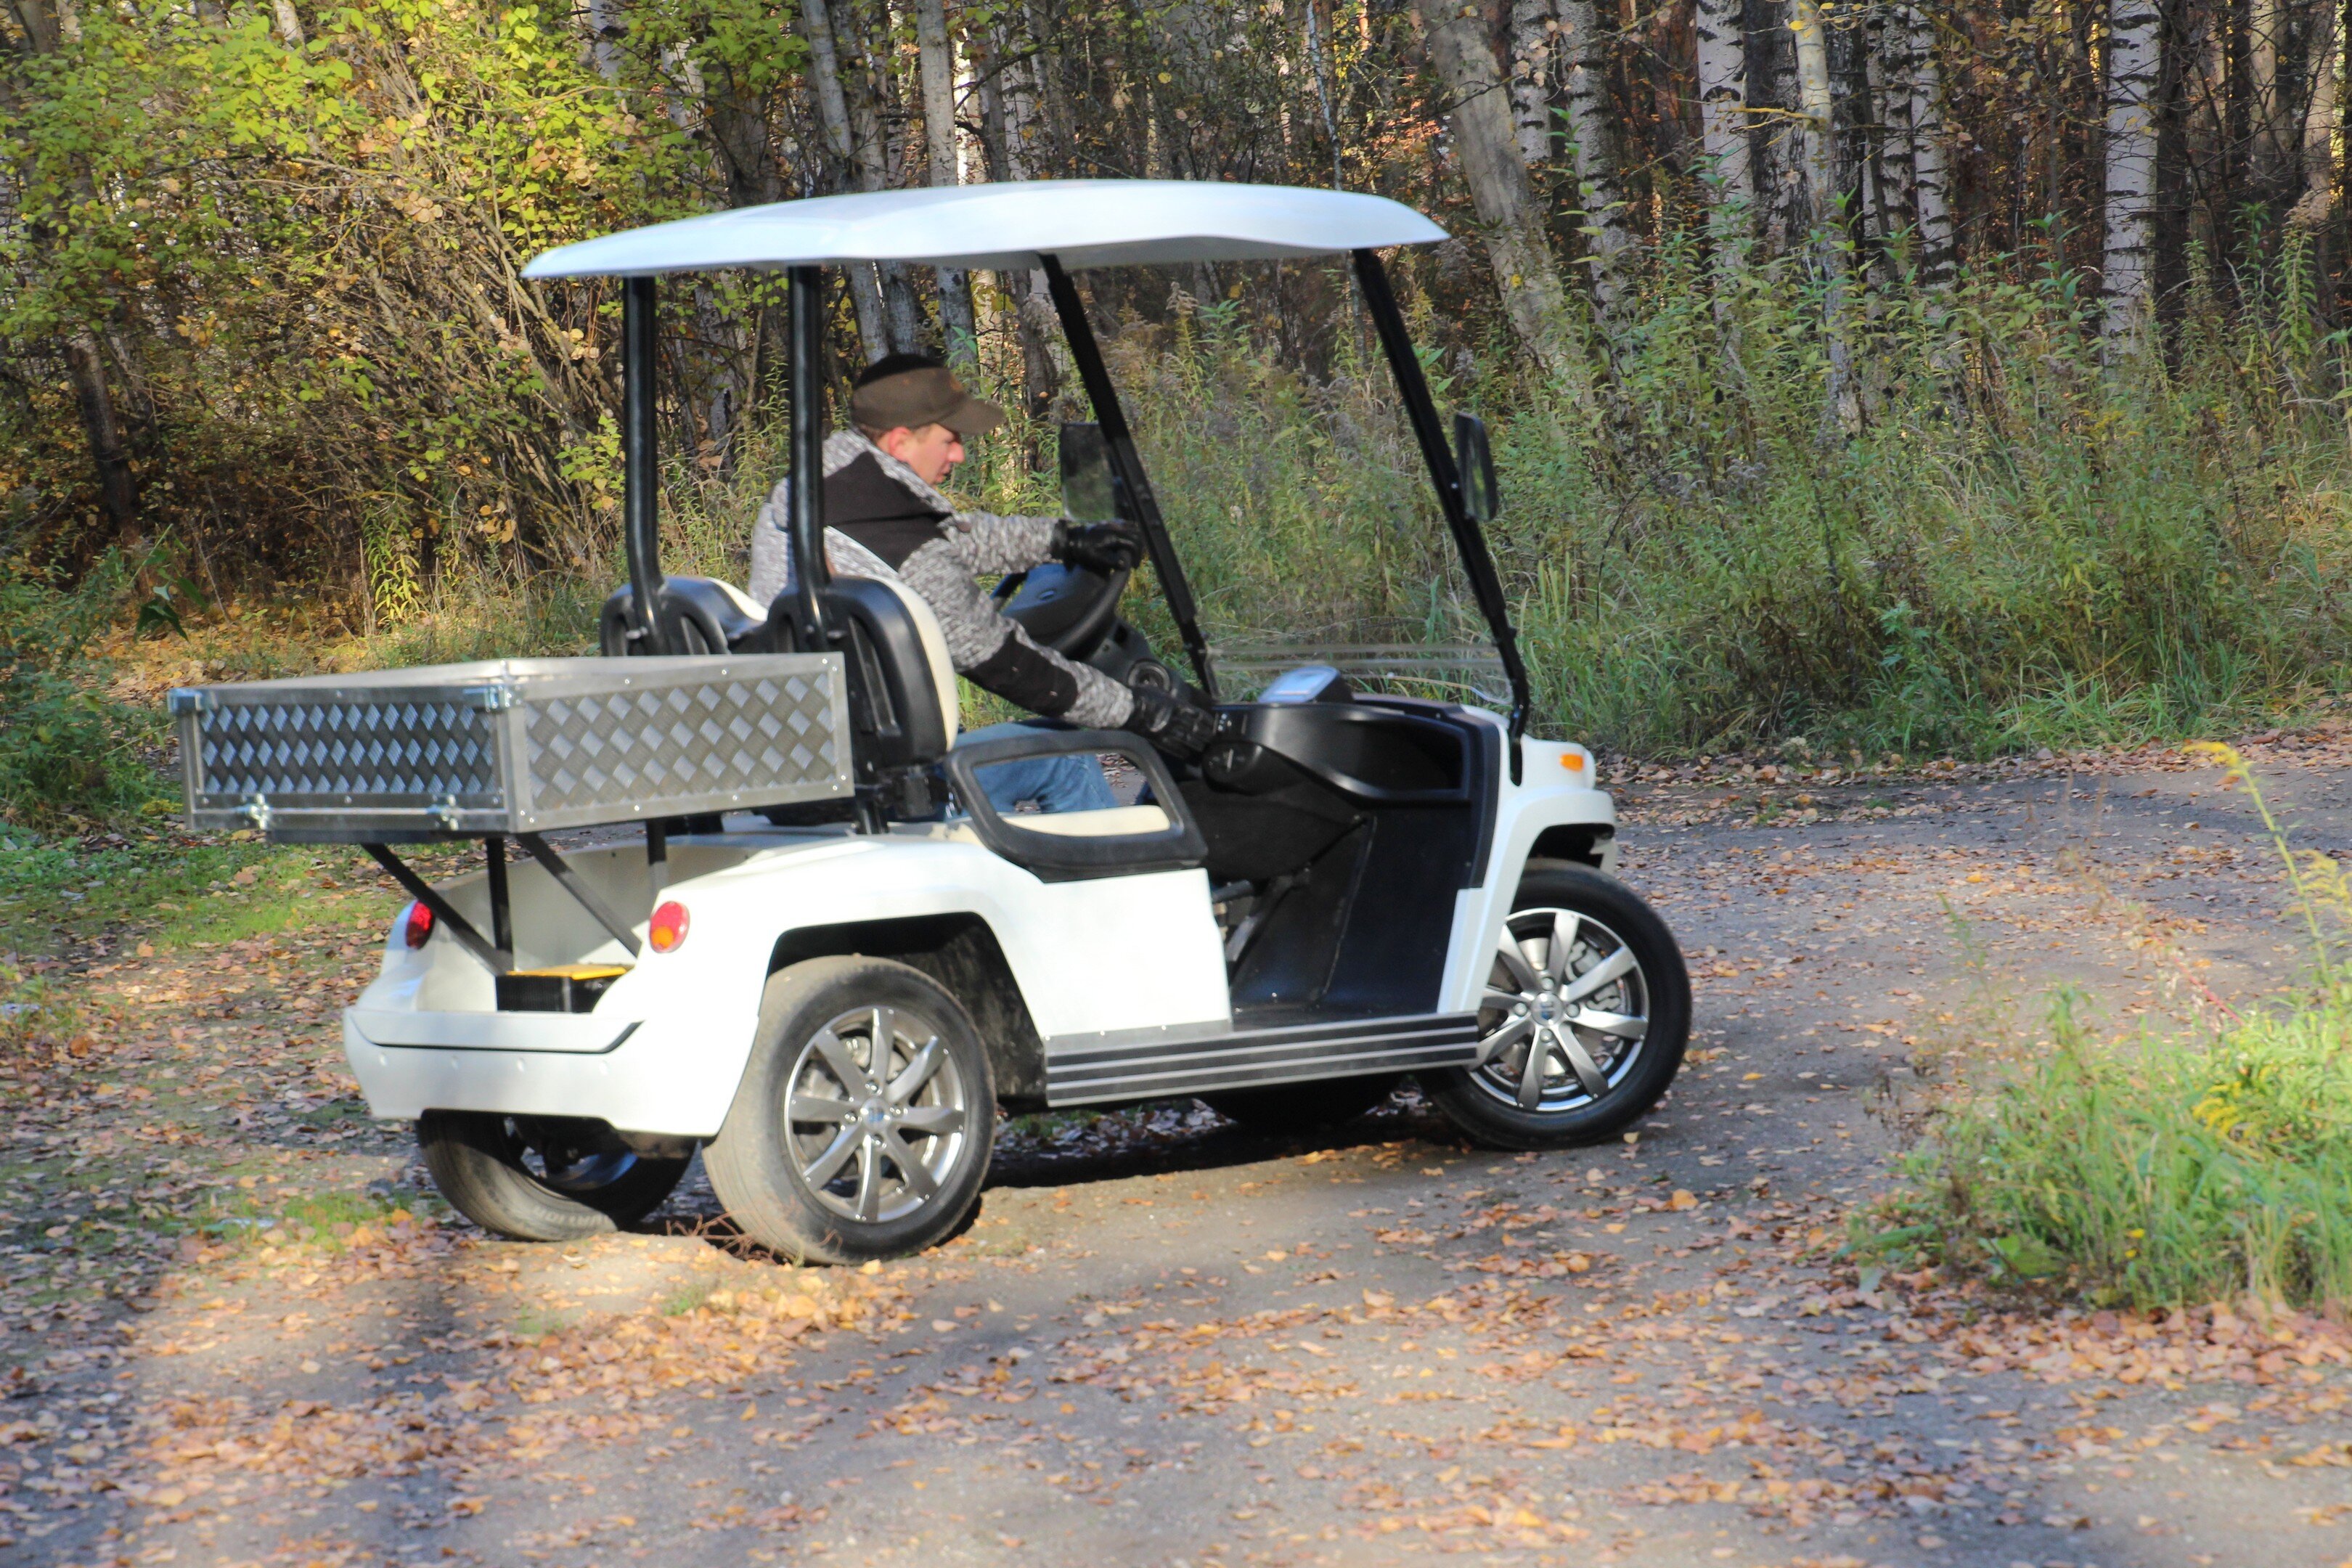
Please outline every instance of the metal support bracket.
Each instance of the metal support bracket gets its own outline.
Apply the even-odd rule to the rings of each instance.
[[[605,929],[633,958],[640,953],[641,944],[630,925],[623,921],[539,834],[517,834],[517,840],[549,873],[567,893]]]
[[[446,928],[452,938],[498,974],[511,968],[511,954],[496,947],[444,898],[385,846],[371,842],[362,847],[417,901],[432,911],[437,923]]]

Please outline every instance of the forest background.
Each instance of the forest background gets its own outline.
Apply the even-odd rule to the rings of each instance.
[[[618,564],[617,293],[606,284],[525,284],[521,267],[547,246],[668,217],[843,190],[1072,176],[1247,180],[1377,191],[1429,212],[1458,237],[1391,263],[1441,395],[1496,427],[1507,509],[1496,539],[1549,727],[1652,755],[1773,746],[1852,762],[2191,733],[2324,705],[2352,662],[2345,576],[2352,384],[2346,379],[2345,15],[2340,0],[588,0],[580,7],[461,1],[6,0],[0,36],[0,812],[28,825],[125,812],[153,796],[154,719],[93,679],[95,649],[194,679],[583,646]],[[1290,263],[1091,274],[1084,279],[1218,644],[1456,640],[1465,619],[1412,450],[1338,266]],[[664,289],[667,547],[678,563],[738,577],[750,515],[781,470],[782,310],[774,279],[716,274]],[[1050,506],[1054,423],[1084,416],[1037,276],[879,268],[840,279],[832,384],[892,346],[945,351],[1017,411],[961,477],[967,493],[1002,508]]]

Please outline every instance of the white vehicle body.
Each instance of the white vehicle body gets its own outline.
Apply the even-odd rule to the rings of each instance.
[[[429,1109],[596,1119],[630,1132],[708,1139],[725,1121],[755,1038],[764,984],[784,963],[820,953],[901,954],[908,922],[975,921],[1002,962],[992,980],[1012,1008],[973,1008],[997,1058],[1002,1096],[1014,1104],[1113,1103],[1244,1083],[1255,1086],[1466,1061],[1475,1055],[1474,1018],[1520,870],[1531,858],[1579,858],[1607,871],[1614,864],[1614,809],[1582,747],[1525,740],[1522,784],[1499,777],[1483,879],[1457,892],[1438,992],[1421,1013],[1255,1030],[1236,1023],[1207,872],[1195,868],[1050,882],[994,855],[961,822],[896,825],[885,835],[772,827],[753,817],[744,830],[672,840],[666,899],[691,912],[688,938],[667,954],[647,946],[588,1013],[498,1012],[491,970],[463,946],[440,939],[411,951],[395,921],[378,976],[342,1018],[346,1055],[376,1117],[412,1118]],[[518,966],[634,961],[536,865],[511,871]],[[637,841],[566,852],[572,866],[618,908],[649,910],[655,894]],[[487,879],[478,873],[441,886],[443,895],[477,924],[488,922]],[[1465,716],[1500,730],[1498,716],[1467,709]]]

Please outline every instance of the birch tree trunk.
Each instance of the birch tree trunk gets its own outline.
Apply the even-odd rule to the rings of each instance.
[[[863,191],[881,188],[881,172],[877,153],[869,171],[852,125],[840,75],[838,51],[828,0],[803,0],[804,24],[812,56],[809,69],[823,125],[838,165]],[[882,295],[873,267],[860,263],[845,267],[865,356],[869,363],[890,352]]]
[[[1508,319],[1525,351],[1548,374],[1580,389],[1589,384],[1589,370],[1575,344],[1565,296],[1519,151],[1504,84],[1479,15],[1465,16],[1458,0],[1415,0],[1431,60],[1450,103],[1456,153],[1480,223],[1481,236]]]
[[[1567,54],[1566,109],[1574,144],[1585,234],[1591,251],[1595,305],[1604,321],[1615,312],[1628,283],[1628,270],[1634,258],[1635,237],[1626,219],[1619,182],[1616,140],[1608,100],[1609,41],[1596,0],[1559,0]]]
[[[843,0],[835,18],[837,47],[844,36],[856,49],[852,71],[845,88],[864,190],[876,191],[890,188],[888,125],[894,117],[887,111],[897,107],[887,52],[877,48],[858,10],[858,0]],[[885,331],[891,352],[920,352],[925,335],[920,304],[908,268],[904,263],[884,262],[876,266],[882,298]]]
[[[300,49],[307,41],[305,32],[292,0],[271,0],[275,27],[282,42],[290,48]]]
[[[609,85],[618,85],[622,63],[620,41],[625,35],[625,26],[623,20],[623,0],[588,0],[586,14],[592,62],[599,76]]]
[[[1036,100],[1024,72],[1035,69],[1034,60],[1015,67],[1002,34],[992,27],[987,32],[988,63],[980,72],[983,121],[994,179],[1024,180],[1034,177]],[[1050,346],[1057,326],[1043,269],[1032,268],[1003,275],[1003,285],[1013,300],[1014,323],[1023,358],[1024,403],[1033,419],[1045,420],[1058,394],[1060,377]]]
[[[1905,57],[1910,77],[1907,121],[1908,167],[1912,217],[1918,237],[1917,278],[1923,286],[1938,289],[1950,284],[1956,268],[1955,236],[1948,193],[1942,80],[1937,52],[1935,24],[1925,5],[1916,1],[1902,6],[1901,18],[1909,38]]]
[[[1512,0],[1509,17],[1509,47],[1512,67],[1509,84],[1514,123],[1521,158],[1531,172],[1541,168],[1551,160],[1551,100],[1555,74],[1553,35],[1559,27],[1551,0]]]
[[[918,0],[917,16],[922,98],[930,185],[951,186],[961,183],[958,153],[958,131],[954,116],[955,92],[954,53],[947,28],[944,0]],[[937,268],[940,321],[948,359],[968,369],[976,364],[977,343],[971,291],[968,273],[961,268]]]
[[[1696,14],[1696,58],[1702,131],[1702,146],[1716,183],[1717,201],[1727,212],[1727,220],[1743,227],[1752,221],[1755,195],[1747,110],[1748,72],[1745,0],[1697,0]]]
[[[2154,96],[2160,64],[2159,13],[2156,0],[2109,0],[2105,95],[2105,226],[2102,275],[2105,334],[2111,342],[2138,334],[2148,318],[2151,226],[2157,150]]]
[[[2335,214],[2343,130],[2345,72],[2342,6],[2334,0],[2327,0],[2326,11],[2316,21],[2310,42],[2311,57],[2309,106],[2304,123],[2302,169],[2305,190],[2285,220],[2290,226],[2315,229],[2324,226]]]
[[[1824,281],[1823,333],[1830,365],[1824,420],[1834,417],[1851,430],[1859,422],[1846,319],[1846,272],[1845,233],[1834,180],[1834,107],[1831,86],[1826,23],[1818,0],[1793,0],[1790,25],[1794,39],[1800,101],[1800,127],[1790,147],[1798,155],[1804,196],[1811,265]]]

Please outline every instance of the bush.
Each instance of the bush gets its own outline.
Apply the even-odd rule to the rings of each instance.
[[[27,571],[0,563],[0,818],[40,829],[124,817],[159,794],[159,780],[139,753],[161,739],[160,717],[112,702],[93,688],[86,660],[89,645],[121,610],[131,574],[119,556],[110,555],[71,589],[58,587]]]
[[[2317,854],[2290,855],[2264,809],[2315,951],[2313,989],[2205,1039],[2150,1036],[2102,1044],[2083,1023],[2079,997],[2063,991],[2052,1002],[2048,1052],[1942,1111],[1905,1164],[1903,1187],[1885,1211],[1892,1226],[1859,1243],[1864,1251],[1927,1250],[1952,1268],[2000,1284],[2065,1289],[2106,1304],[2147,1308],[2196,1304],[2248,1291],[2264,1300],[2308,1306],[2352,1300],[2352,990],[2336,955],[2352,908],[2341,868]],[[2236,753],[2214,746],[2231,780],[2262,799]]]

